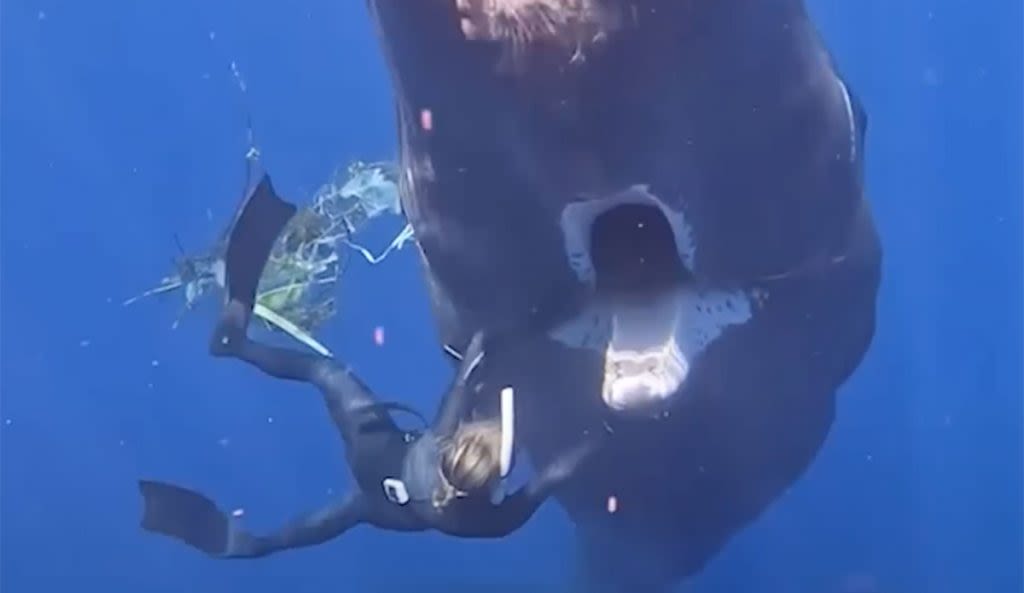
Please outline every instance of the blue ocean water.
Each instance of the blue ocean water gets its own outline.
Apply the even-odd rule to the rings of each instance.
[[[572,534],[562,511],[550,502],[525,529],[502,541],[458,541],[437,535],[399,535],[361,528],[327,545],[253,562],[218,562],[140,530],[136,478],[157,477],[202,489],[221,501],[244,507],[253,527],[269,527],[344,490],[347,479],[339,441],[312,391],[269,381],[241,365],[212,360],[204,347],[215,313],[210,306],[190,314],[172,331],[180,301],[148,301],[126,309],[120,303],[168,273],[176,234],[191,248],[209,245],[234,207],[243,173],[247,115],[252,117],[265,165],[282,195],[308,196],[339,166],[352,160],[393,158],[395,141],[388,79],[362,2],[312,0],[296,3],[3,1],[0,7],[0,587],[6,593],[70,591],[139,592],[497,591],[499,586],[556,587],[570,575]],[[863,365],[841,392],[839,418],[827,445],[808,473],[756,524],[738,537],[686,591],[780,593],[863,591],[914,593],[1015,593],[1024,589],[1022,408],[1023,243],[1022,5],[1016,0],[811,3],[810,7],[841,68],[869,112],[867,183],[886,252],[877,337]],[[380,392],[426,409],[447,382],[414,252],[405,250],[378,267],[354,263],[343,280],[341,311],[322,337]],[[379,228],[370,239],[382,245],[394,229]],[[247,82],[244,94],[231,73],[233,61]],[[371,339],[378,325],[387,333],[382,347]]]

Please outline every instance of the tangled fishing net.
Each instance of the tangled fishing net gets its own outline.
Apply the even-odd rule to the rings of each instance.
[[[336,313],[335,295],[337,287],[352,251],[359,253],[371,264],[377,264],[412,238],[411,226],[407,224],[382,254],[375,255],[355,241],[356,237],[374,220],[384,215],[401,216],[395,167],[391,164],[357,162],[319,188],[310,204],[300,209],[287,224],[273,248],[260,280],[253,314],[269,328],[284,332],[323,355],[330,355],[329,351],[313,337],[317,330]],[[213,290],[224,287],[223,253],[226,248],[227,231],[213,248],[198,255],[181,254],[175,261],[175,272],[161,280],[158,286],[125,302],[125,306],[145,297],[180,290],[184,290],[184,311],[190,310]]]

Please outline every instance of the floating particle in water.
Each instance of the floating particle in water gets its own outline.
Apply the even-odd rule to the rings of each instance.
[[[153,359],[151,362],[151,366],[154,367],[159,367],[160,364],[158,360],[157,359]]]
[[[420,120],[421,126],[424,131],[431,131],[433,128],[433,123],[432,112],[428,109],[423,109],[420,113]]]
[[[383,327],[377,326],[374,330],[373,334],[373,338],[375,345],[380,346],[384,345],[385,336]]]
[[[617,496],[612,495],[608,497],[607,502],[607,511],[609,514],[613,514],[617,512],[618,506]]]
[[[232,511],[231,515],[233,516],[231,517],[241,517],[243,516],[245,512],[243,508],[236,508],[236,509]]]
[[[267,419],[267,423],[270,424],[272,424],[274,421],[273,417],[268,417]]]

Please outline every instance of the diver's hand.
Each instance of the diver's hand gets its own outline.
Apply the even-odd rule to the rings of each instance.
[[[598,437],[589,436],[578,444],[561,453],[548,465],[543,470],[541,476],[541,484],[546,489],[552,488],[570,478],[580,464],[600,446],[602,439]]]

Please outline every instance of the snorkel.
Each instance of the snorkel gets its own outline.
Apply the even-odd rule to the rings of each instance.
[[[514,428],[515,422],[514,389],[510,387],[504,387],[500,393],[500,432],[501,436],[499,454],[499,479],[495,481],[491,495],[491,502],[498,505],[505,497],[505,480],[511,470],[514,450]]]
[[[501,429],[500,462],[500,476],[503,481],[506,478],[511,468],[512,462],[514,439],[515,412],[514,405],[514,391],[512,387],[506,387],[501,390],[500,397]]]

